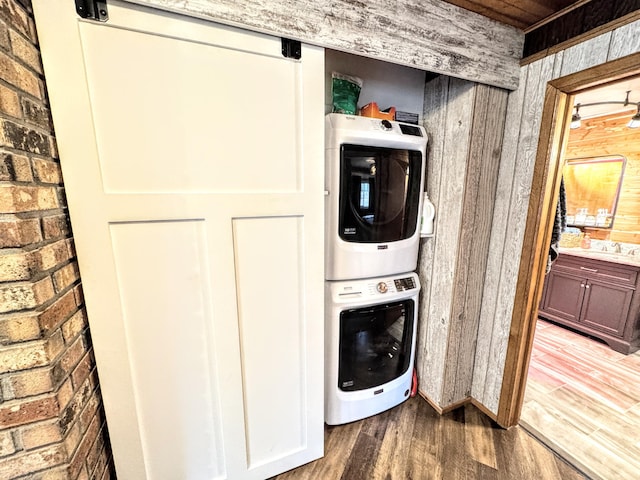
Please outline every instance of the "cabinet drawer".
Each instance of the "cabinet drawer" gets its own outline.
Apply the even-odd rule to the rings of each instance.
[[[638,268],[626,265],[581,257],[560,254],[554,268],[563,271],[588,278],[621,284],[631,285],[635,285],[638,277]]]

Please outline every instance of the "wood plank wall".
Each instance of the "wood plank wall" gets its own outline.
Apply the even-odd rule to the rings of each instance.
[[[419,310],[419,322],[416,358],[420,392],[438,405],[442,405],[445,368],[448,347],[447,343],[451,326],[451,305],[453,294],[457,255],[457,245],[460,234],[465,175],[469,149],[475,88],[475,83],[444,76],[439,76],[425,85],[424,125],[429,137],[427,169],[427,192],[436,209],[434,228],[435,236],[421,241],[418,270],[422,286]]]
[[[420,308],[416,363],[420,381],[420,393],[437,405],[443,407],[465,400],[470,396],[478,326],[497,179],[508,92],[502,89],[448,77],[440,76],[427,83],[425,89],[424,125],[429,135],[429,147],[427,169],[427,191],[436,208],[435,237],[421,240],[418,271],[423,285]]]
[[[473,377],[472,396],[492,413],[498,412],[517,279],[534,164],[538,142],[545,88],[550,80],[589,68],[640,51],[640,21],[636,21],[522,67],[520,84],[517,90],[509,94],[506,124],[491,235]]]
[[[633,108],[624,112],[583,120],[581,128],[572,130],[569,136],[565,158],[572,158],[595,157],[609,155],[621,155],[627,159],[614,222],[613,229],[588,229],[593,238],[622,242],[640,244],[640,129],[631,129],[626,126],[637,109]],[[640,92],[631,92],[637,96]]]
[[[370,0],[363,2],[338,0],[125,0],[129,2],[172,11],[278,36],[290,37],[308,43],[399,64],[510,89],[516,88],[525,35],[519,30],[439,0]]]

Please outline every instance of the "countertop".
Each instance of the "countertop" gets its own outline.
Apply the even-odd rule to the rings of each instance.
[[[564,254],[589,258],[616,263],[634,266],[640,266],[640,254],[634,255],[628,255],[611,252],[605,252],[594,249],[585,249],[578,247],[560,247],[559,250],[560,254]]]

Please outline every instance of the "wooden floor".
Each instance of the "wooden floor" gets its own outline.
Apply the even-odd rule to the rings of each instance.
[[[539,320],[535,338],[521,422],[524,427],[594,479],[614,479],[619,480],[640,478],[640,352],[630,355],[623,355],[612,350],[605,344],[551,323]]]
[[[325,428],[325,457],[307,465],[275,477],[278,480],[454,480],[462,479],[530,480],[574,480],[586,478],[564,462],[520,427],[504,431],[473,406],[467,406],[442,416],[438,415],[428,403],[418,396],[395,408],[376,416],[346,425]]]

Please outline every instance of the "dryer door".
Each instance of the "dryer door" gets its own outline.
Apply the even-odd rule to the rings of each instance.
[[[343,311],[340,314],[340,324],[338,388],[343,391],[356,391],[382,385],[399,377],[406,372],[409,367],[411,358],[415,304],[413,298],[402,301]]]
[[[403,240],[412,236],[415,232],[418,218],[422,156],[421,152],[412,150],[361,146],[345,144],[341,148],[341,164],[339,230],[340,238],[348,242],[376,243]]]

